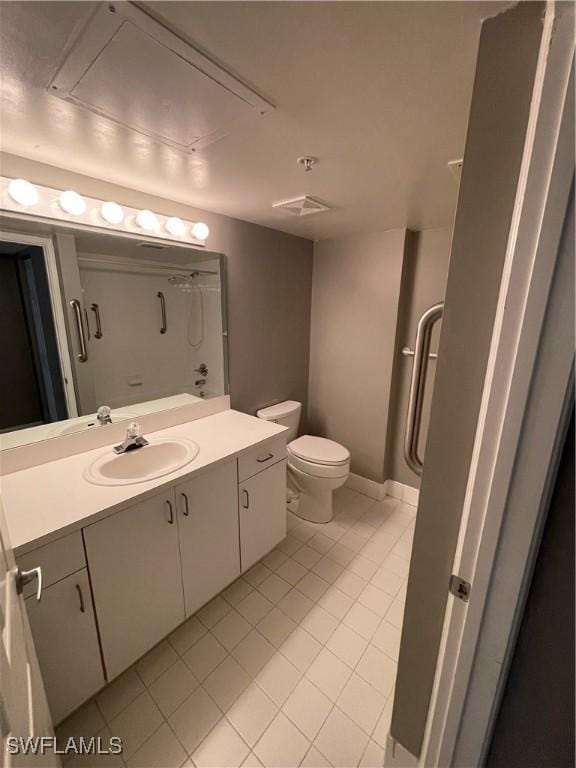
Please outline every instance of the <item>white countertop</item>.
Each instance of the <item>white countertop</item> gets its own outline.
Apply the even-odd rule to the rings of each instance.
[[[19,555],[95,521],[141,498],[152,495],[164,486],[168,486],[180,478],[190,476],[206,467],[223,461],[269,438],[284,432],[287,428],[232,410],[227,410],[220,413],[151,433],[155,437],[184,437],[196,442],[200,448],[199,454],[191,463],[165,476],[141,483],[119,486],[95,486],[83,478],[84,469],[98,456],[110,449],[99,448],[9,474],[0,478],[3,504],[11,541],[15,553]]]

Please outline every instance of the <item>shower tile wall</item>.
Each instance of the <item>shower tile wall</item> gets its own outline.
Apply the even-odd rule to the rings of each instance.
[[[198,290],[186,292],[168,282],[168,274],[144,274],[89,268],[80,261],[80,273],[86,307],[95,301],[100,307],[103,335],[101,339],[94,339],[94,324],[88,352],[97,404],[106,404],[113,408],[185,392],[197,395],[200,388],[194,384],[201,377],[193,370],[204,362],[209,370],[205,390],[210,394],[221,394],[225,391],[222,348],[221,297],[218,277],[202,276],[199,280],[203,293],[205,335],[203,342],[198,344],[202,332],[200,298]],[[161,316],[158,290],[165,295],[168,328],[166,334],[160,334]],[[205,262],[205,269],[218,269],[218,263]]]

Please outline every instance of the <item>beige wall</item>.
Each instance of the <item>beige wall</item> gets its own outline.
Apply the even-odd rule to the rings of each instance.
[[[322,435],[340,442],[351,451],[353,472],[378,482],[385,480],[385,451],[401,277],[407,230],[399,229],[385,232],[357,235],[322,241],[315,245],[310,349],[309,426],[312,433]]]
[[[409,468],[404,458],[403,445],[413,358],[402,355],[401,351],[404,346],[414,348],[418,319],[427,308],[444,299],[445,294],[452,232],[451,228],[439,228],[410,233],[406,250],[402,275],[398,316],[398,323],[391,392],[386,455],[387,478],[420,488],[420,477]],[[419,445],[419,455],[424,456],[436,366],[436,360],[431,359],[428,368]],[[441,323],[437,323],[434,329],[431,350],[437,352]]]
[[[511,225],[542,30],[543,2],[522,3],[483,23],[451,254],[442,332],[407,593],[391,728],[391,735],[415,756],[420,754],[432,689],[455,551],[478,418],[504,259]]]
[[[2,174],[9,177],[23,176],[31,181],[60,189],[72,188],[83,194],[103,199],[114,199],[129,206],[150,208],[162,214],[179,216],[191,220],[204,220],[210,227],[209,248],[226,254],[228,291],[229,375],[233,407],[252,414],[257,408],[286,399],[302,400],[306,414],[309,358],[309,339],[313,249],[311,241],[246,222],[208,212],[80,175],[4,153],[0,155]]]

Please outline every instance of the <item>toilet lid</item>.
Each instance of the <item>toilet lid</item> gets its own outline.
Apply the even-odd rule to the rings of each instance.
[[[346,463],[350,458],[350,454],[348,450],[338,443],[328,439],[306,435],[298,438],[289,444],[289,450],[296,456],[306,461],[313,463],[329,465],[337,465]]]

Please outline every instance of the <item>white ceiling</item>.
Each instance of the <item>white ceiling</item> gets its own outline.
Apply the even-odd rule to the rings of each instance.
[[[143,6],[167,26],[191,42],[274,104],[276,110],[193,154],[184,153],[57,98],[45,90],[70,41],[94,10],[93,2],[0,2],[2,150],[183,203],[317,239],[358,231],[381,230],[406,226],[417,229],[451,225],[458,188],[446,162],[462,156],[481,18],[498,12],[508,2],[451,2],[151,2]],[[271,202],[304,194],[315,195],[334,210],[302,219],[271,209]],[[321,162],[307,174],[295,161],[302,154],[316,155]],[[146,88],[146,72],[142,72],[142,88]]]

